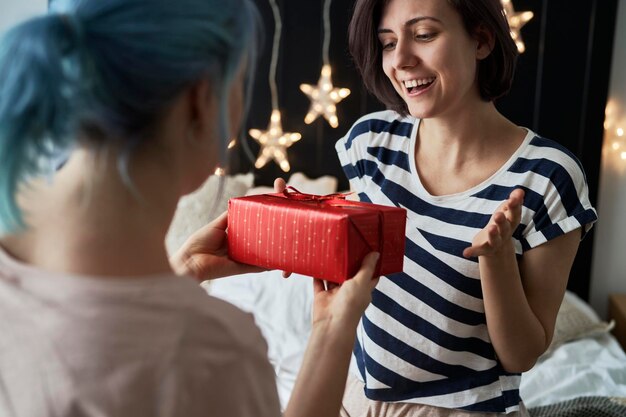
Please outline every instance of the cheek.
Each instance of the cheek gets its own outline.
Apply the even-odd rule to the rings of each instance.
[[[391,63],[391,57],[383,57],[382,60],[382,68],[384,73],[395,90],[400,94],[402,94],[402,92],[396,82],[395,83],[393,67]]]

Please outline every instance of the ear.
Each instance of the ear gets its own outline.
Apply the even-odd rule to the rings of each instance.
[[[199,137],[203,137],[210,127],[214,122],[213,118],[215,114],[215,101],[210,83],[207,79],[203,79],[193,84],[188,90],[187,98],[188,100],[190,124],[194,130],[193,134]]]
[[[484,59],[489,56],[493,49],[495,45],[495,37],[493,32],[483,25],[479,25],[475,30],[474,37],[477,41],[476,58],[478,61]]]

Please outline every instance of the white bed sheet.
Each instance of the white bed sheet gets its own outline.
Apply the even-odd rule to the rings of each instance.
[[[313,295],[311,278],[295,274],[284,280],[280,271],[268,271],[256,274],[248,274],[217,280],[205,287],[211,295],[227,300],[245,311],[252,313],[268,344],[268,356],[275,370],[278,390],[282,406],[286,406],[296,378],[306,346],[310,328],[311,307]],[[533,369],[523,375],[520,391],[527,408],[551,404],[583,396],[611,396],[626,397],[626,355],[612,335],[606,333],[563,344],[547,356],[541,358]]]
[[[523,374],[520,390],[522,398],[528,408],[551,404],[585,396],[601,396],[626,397],[626,355],[614,337],[607,333],[570,342],[559,347],[550,355],[542,359],[528,372]]]

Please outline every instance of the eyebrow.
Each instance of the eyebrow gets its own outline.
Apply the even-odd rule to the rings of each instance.
[[[407,27],[412,26],[424,20],[432,20],[436,22],[441,23],[442,22],[438,19],[434,17],[428,16],[419,16],[421,17],[416,17],[411,19],[407,21],[403,24],[403,27]],[[390,29],[384,28],[379,28],[377,31],[378,34],[385,33],[392,33],[394,32]]]

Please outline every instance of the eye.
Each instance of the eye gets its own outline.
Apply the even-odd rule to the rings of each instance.
[[[437,33],[431,32],[427,32],[429,33],[419,33],[414,36],[416,40],[423,41],[429,41],[435,38],[436,34]]]
[[[382,44],[382,49],[385,50],[390,50],[394,48],[396,44],[396,42],[394,41],[383,41]]]

